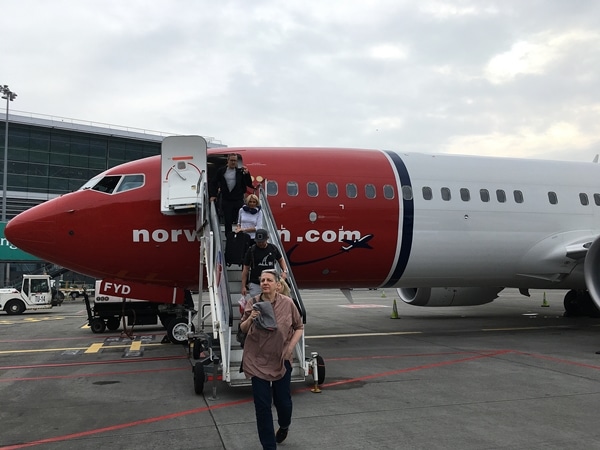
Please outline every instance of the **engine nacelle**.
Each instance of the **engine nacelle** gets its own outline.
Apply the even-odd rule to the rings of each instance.
[[[410,305],[428,307],[457,306],[469,306],[486,304],[491,302],[498,297],[498,293],[504,288],[501,287],[461,287],[457,288],[398,288],[397,291],[401,300]]]
[[[597,238],[590,247],[587,252],[584,263],[584,274],[586,286],[591,298],[600,310],[600,238]]]

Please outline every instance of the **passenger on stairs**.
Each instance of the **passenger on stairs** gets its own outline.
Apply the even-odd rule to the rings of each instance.
[[[209,193],[210,201],[214,201],[219,198],[221,210],[224,218],[225,230],[226,234],[231,234],[232,230],[232,225],[236,222],[238,210],[243,206],[244,201],[244,197],[247,187],[253,188],[251,176],[247,167],[237,167],[238,159],[237,153],[228,154],[227,165],[218,169],[214,177],[209,180]]]
[[[268,232],[264,229],[257,229],[255,235],[255,239],[256,243],[249,248],[244,258],[242,273],[242,287],[241,294],[245,296],[248,294],[253,297],[261,293],[259,281],[261,272],[267,269],[275,269],[275,263],[278,262],[282,271],[281,275],[285,280],[287,277],[288,269],[284,259],[280,251],[274,244],[268,243]]]
[[[254,244],[256,240],[254,240],[256,231],[262,227],[263,215],[258,196],[254,194],[251,194],[246,197],[244,206],[239,209],[237,222],[237,226],[235,230],[236,233],[243,232],[247,233],[250,237],[250,246]]]

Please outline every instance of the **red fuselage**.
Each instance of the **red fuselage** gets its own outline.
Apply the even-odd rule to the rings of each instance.
[[[403,219],[398,167],[384,151],[337,149],[257,149],[227,148],[227,152],[239,153],[256,183],[270,181],[269,202],[296,279],[301,288],[354,287],[374,287],[392,283],[399,277],[410,252],[410,242],[405,239],[412,231],[410,220]],[[88,188],[67,194],[26,211],[10,221],[5,230],[6,236],[14,245],[43,259],[90,276],[197,289],[199,266],[199,241],[195,235],[195,215],[163,215],[160,211],[160,155],[124,164],[106,171],[105,175],[143,174],[146,182],[142,187],[124,192],[109,194]],[[361,245],[350,245],[366,237],[368,241]]]

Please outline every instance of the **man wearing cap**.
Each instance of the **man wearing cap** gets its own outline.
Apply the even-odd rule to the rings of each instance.
[[[244,258],[242,273],[242,289],[241,294],[245,296],[248,294],[253,297],[260,294],[261,290],[259,278],[263,270],[271,269],[275,269],[275,262],[277,261],[281,269],[281,277],[286,280],[288,269],[286,264],[279,249],[274,245],[268,242],[268,232],[264,229],[257,229],[255,235],[255,244],[248,249]]]

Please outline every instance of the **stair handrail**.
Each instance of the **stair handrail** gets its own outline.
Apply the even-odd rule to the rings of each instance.
[[[267,229],[272,242],[279,248],[288,270],[287,276],[287,280],[291,293],[291,297],[299,311],[302,317],[303,323],[306,324],[306,310],[300,295],[299,291],[287,254],[284,249],[280,236],[278,232],[274,217],[267,198],[267,194],[263,187],[263,184],[258,184],[258,190],[260,202],[263,213],[263,227]]]

